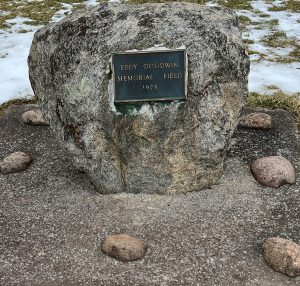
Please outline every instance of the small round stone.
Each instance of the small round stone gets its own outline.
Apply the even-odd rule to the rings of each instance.
[[[262,184],[272,187],[277,188],[284,183],[294,184],[296,180],[295,175],[295,171],[293,166],[288,160],[281,156],[268,156],[270,157],[265,157],[255,160],[251,165],[250,169],[256,180]]]
[[[124,262],[137,260],[143,258],[147,249],[147,245],[141,240],[135,237],[125,234],[120,234],[116,235],[108,235],[102,243],[101,248],[104,253],[117,259]]]
[[[275,237],[270,238],[266,239],[262,246],[264,259],[271,268],[276,271],[287,275],[293,277],[300,275],[300,246],[292,241],[286,239]]]
[[[28,168],[32,161],[32,157],[27,154],[19,151],[17,151],[4,158],[0,163],[0,172],[3,174],[8,174],[15,173],[23,171]]]
[[[40,110],[38,109],[32,109],[34,110],[30,110],[23,113],[22,118],[22,119],[25,124],[34,125],[48,125],[45,120]]]
[[[272,127],[272,117],[266,113],[256,112],[257,113],[252,113],[242,116],[239,122],[239,125],[243,127],[258,129],[271,129]]]

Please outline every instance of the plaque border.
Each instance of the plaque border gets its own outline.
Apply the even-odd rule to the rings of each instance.
[[[120,52],[112,53],[111,62],[112,75],[113,85],[113,97],[114,103],[121,103],[142,102],[151,102],[166,101],[183,100],[183,98],[154,98],[150,100],[148,99],[143,99],[139,100],[135,99],[131,100],[116,100],[115,95],[116,95],[115,88],[115,73],[113,61],[113,57],[116,55],[138,54],[142,54],[149,53],[147,54],[157,53],[172,52],[183,51],[184,53],[184,70],[185,74],[184,83],[184,96],[186,100],[187,98],[187,94],[188,88],[187,90],[188,74],[188,56],[186,50],[187,49],[169,49],[167,50],[163,49],[165,50],[144,51],[136,51]]]

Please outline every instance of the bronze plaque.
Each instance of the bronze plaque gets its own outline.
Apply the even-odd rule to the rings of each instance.
[[[158,101],[185,100],[187,92],[187,66],[186,51],[178,49],[179,50],[170,50],[137,52],[115,53],[112,58],[113,71],[114,93],[114,102],[119,103],[133,102]]]

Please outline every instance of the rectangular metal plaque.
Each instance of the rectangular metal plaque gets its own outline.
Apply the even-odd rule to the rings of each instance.
[[[112,60],[113,70],[114,94],[114,101],[117,103],[127,102],[156,101],[183,100],[186,98],[187,88],[187,63],[185,50],[181,50],[166,50],[150,52],[130,52],[113,54]]]

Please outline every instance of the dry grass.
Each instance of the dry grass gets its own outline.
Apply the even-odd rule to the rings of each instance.
[[[295,119],[299,129],[300,125],[300,93],[297,93],[292,95],[288,95],[284,93],[276,87],[272,86],[268,88],[272,90],[273,90],[273,94],[269,95],[263,95],[256,93],[250,93],[250,94],[247,101],[247,105],[250,107],[260,107],[274,109],[278,109],[276,108],[287,110],[292,113]]]
[[[31,104],[33,104],[37,103],[37,98],[35,97],[31,97],[33,98],[21,99],[15,99],[8,101],[1,105],[0,106],[0,116],[2,116],[7,108],[8,108],[13,105]]]

